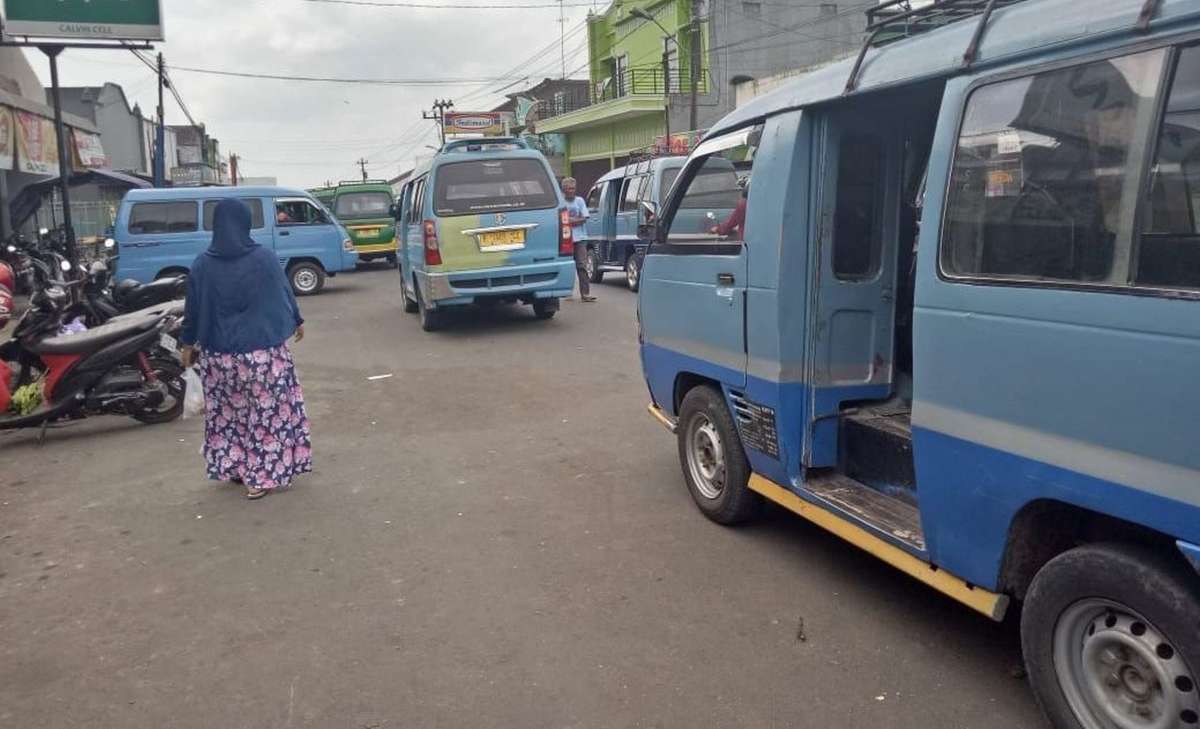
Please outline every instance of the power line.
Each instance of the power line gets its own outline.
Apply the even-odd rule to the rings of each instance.
[[[452,78],[418,78],[382,79],[323,77],[246,72],[179,66],[173,66],[174,70],[183,72],[239,78],[303,82],[399,86],[428,86],[491,83],[507,80],[506,77]]]

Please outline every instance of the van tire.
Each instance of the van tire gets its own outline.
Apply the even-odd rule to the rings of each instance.
[[[409,297],[403,279],[401,281],[401,291],[403,302],[403,309],[405,313],[410,314],[418,313],[419,307],[419,303],[415,300]]]
[[[422,330],[426,332],[433,332],[442,328],[445,323],[445,310],[427,308],[423,300],[418,286],[415,290],[417,298],[416,304],[420,323]]]
[[[534,301],[532,305],[535,316],[540,320],[549,320],[553,318],[558,311],[560,307],[558,299],[550,298],[552,299],[538,299]]]
[[[1116,726],[1108,713],[1133,711],[1162,712],[1162,716],[1174,715],[1170,726],[1195,726],[1200,720],[1200,585],[1194,573],[1149,548],[1123,544],[1101,543],[1074,548],[1053,558],[1036,574],[1026,596],[1021,621],[1021,637],[1029,681],[1040,706],[1056,728],[1073,729],[1110,724]]]
[[[629,289],[634,292],[639,291],[642,265],[643,261],[642,255],[635,252],[630,254],[626,260],[625,266],[626,282]]]
[[[317,294],[322,290],[325,284],[326,275],[323,269],[317,264],[306,261],[301,261],[290,265],[287,270],[289,281],[296,296],[305,296]]]
[[[748,487],[750,468],[736,426],[721,394],[714,386],[701,385],[687,392],[680,407],[677,431],[678,452],[686,483],[696,505],[705,516],[719,524],[732,525],[745,521],[757,514],[761,507],[762,498]]]
[[[588,251],[586,264],[587,268],[586,272],[590,283],[601,283],[605,272],[601,270],[599,256],[594,249]]]

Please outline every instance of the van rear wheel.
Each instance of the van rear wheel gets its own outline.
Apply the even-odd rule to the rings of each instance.
[[[625,266],[626,281],[629,289],[635,292],[639,291],[642,263],[642,259],[641,255],[635,252],[627,258]]]
[[[442,328],[445,322],[445,311],[443,310],[430,308],[425,305],[419,287],[415,287],[416,303],[421,327],[423,331],[428,332],[436,331]]]
[[[761,497],[748,486],[750,470],[737,429],[720,392],[712,386],[697,386],[687,393],[680,407],[677,434],[680,461],[690,493],[701,512],[710,519],[720,524],[731,525],[747,520],[756,514],[761,504]]]
[[[536,317],[541,320],[548,320],[553,318],[558,311],[560,307],[558,299],[552,298],[550,299],[538,299],[533,302],[533,309]]]
[[[319,265],[306,261],[294,263],[288,268],[289,279],[294,292],[298,296],[305,296],[319,293],[324,287],[326,275],[323,269]]]
[[[598,283],[602,282],[604,276],[599,259],[599,257],[595,250],[589,250],[587,256],[585,264],[585,272],[588,278],[591,283]]]
[[[1054,726],[1066,729],[1162,729],[1200,725],[1200,636],[1195,617],[1200,614],[1200,585],[1192,573],[1147,548],[1115,544],[1094,544],[1073,549],[1052,559],[1036,575],[1027,594],[1021,620],[1022,645],[1033,693]]]

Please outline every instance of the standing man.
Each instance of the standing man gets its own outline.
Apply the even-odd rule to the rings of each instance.
[[[574,257],[582,302],[596,302],[596,297],[590,295],[590,283],[586,268],[586,264],[588,253],[585,238],[585,224],[589,216],[587,205],[585,200],[577,195],[577,183],[574,177],[567,177],[562,180],[562,191],[567,202],[568,220],[571,226],[574,243]]]

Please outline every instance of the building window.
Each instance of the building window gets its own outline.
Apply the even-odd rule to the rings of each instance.
[[[761,16],[762,7],[762,3],[754,0],[744,0],[742,3],[742,10],[743,14],[749,17],[757,17]]]
[[[1045,282],[1079,282],[1126,286],[1130,279],[1130,232],[1140,196],[1139,180],[1144,161],[1138,138],[1144,139],[1156,111],[1156,95],[1166,53],[1161,49],[1000,82],[977,89],[968,100],[950,181],[941,254],[941,270],[953,276]]]
[[[628,55],[622,55],[614,58],[614,81],[616,96],[621,97],[625,96],[627,92],[627,87]]]

